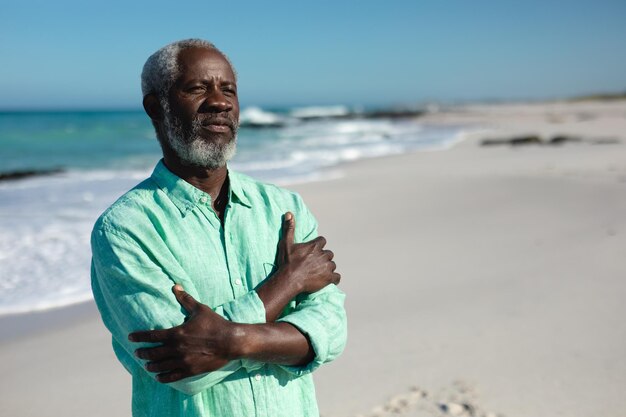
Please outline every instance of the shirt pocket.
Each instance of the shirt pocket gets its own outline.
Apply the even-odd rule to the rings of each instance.
[[[264,264],[263,262],[264,273],[265,271],[265,277],[263,278],[267,278],[273,274],[277,268],[277,266],[273,263],[265,262]]]

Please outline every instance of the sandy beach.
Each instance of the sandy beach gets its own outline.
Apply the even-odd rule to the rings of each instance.
[[[348,295],[349,343],[342,357],[316,373],[317,393],[323,417],[394,416],[620,417],[626,414],[626,326],[624,322],[626,285],[626,101],[468,106],[424,116],[418,122],[437,124],[472,124],[477,130],[450,150],[415,153],[360,161],[333,169],[338,179],[288,186],[301,194],[319,220],[320,232],[327,238],[343,278],[341,286]],[[130,416],[130,378],[113,356],[108,335],[92,303],[64,311],[1,318],[0,357],[0,416]],[[521,135],[537,135],[545,142],[560,134],[577,138],[560,144],[481,145],[481,140],[517,137]]]

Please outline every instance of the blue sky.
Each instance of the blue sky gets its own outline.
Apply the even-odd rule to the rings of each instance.
[[[532,99],[564,97],[595,91],[626,91],[626,1],[591,1],[486,1],[448,0],[309,2],[286,1],[264,2],[234,2],[188,1],[175,6],[173,1],[130,2],[42,1],[21,0],[0,7],[0,108],[139,108],[141,100],[139,75],[146,58],[159,47],[178,38],[201,37],[212,41],[230,56],[240,75],[240,101],[245,105],[329,104],[334,103],[377,105],[417,103],[430,100],[445,101],[495,99]]]

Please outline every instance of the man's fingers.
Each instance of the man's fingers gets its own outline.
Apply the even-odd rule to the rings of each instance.
[[[311,243],[312,243],[317,247],[321,249],[322,248],[326,245],[327,241],[326,240],[323,236],[318,236],[318,237],[312,240]]]
[[[327,256],[327,258],[329,261],[333,259],[334,257],[334,253],[330,250],[325,250],[321,251]]]
[[[332,281],[335,285],[339,284],[339,283],[341,279],[341,275],[338,273],[333,273],[332,277]]]
[[[173,356],[176,352],[169,346],[158,346],[156,347],[146,348],[142,348],[135,350],[135,356],[141,359],[154,361],[163,360]]]
[[[128,339],[132,342],[138,342],[159,343],[168,340],[171,334],[171,329],[164,329],[160,330],[141,331],[135,332],[129,334]]]
[[[172,289],[175,296],[179,304],[189,313],[194,313],[199,305],[198,301],[195,300],[192,296],[185,292],[183,288],[180,284],[175,284]]]
[[[294,243],[295,229],[295,216],[291,212],[287,212],[284,216],[283,221],[282,237],[281,242],[285,247],[285,249],[289,248]]]
[[[180,369],[181,363],[180,359],[169,359],[171,360],[155,361],[149,362],[145,365],[145,369],[150,372],[159,373],[172,372],[172,371]]]
[[[188,376],[187,374],[182,371],[178,370],[175,370],[170,372],[158,374],[156,377],[159,382],[164,383],[168,383],[177,381],[184,378]]]

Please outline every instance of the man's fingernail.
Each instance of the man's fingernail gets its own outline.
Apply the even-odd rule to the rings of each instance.
[[[134,336],[133,334],[129,334],[128,337],[129,341],[134,341]]]
[[[178,291],[182,291],[184,290],[182,286],[183,285],[177,284],[175,284],[174,288]]]
[[[292,219],[292,214],[289,212],[285,214],[285,220],[287,221],[291,221]]]

